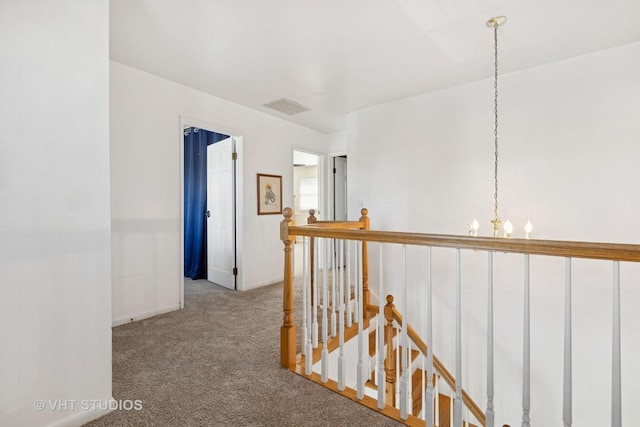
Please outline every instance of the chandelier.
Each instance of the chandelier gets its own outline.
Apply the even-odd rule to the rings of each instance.
[[[498,27],[504,24],[507,19],[505,16],[497,16],[490,19],[486,22],[486,26],[493,29],[494,35],[494,208],[493,219],[490,221],[493,225],[493,237],[499,237],[500,224],[503,224],[503,237],[510,238],[513,232],[513,225],[508,219],[503,223],[499,217],[498,208],[498,164],[499,156],[498,133],[498,36]],[[479,225],[475,218],[472,223],[468,225],[470,235],[477,236]],[[532,229],[532,225],[529,220],[525,226],[525,238],[529,239]]]

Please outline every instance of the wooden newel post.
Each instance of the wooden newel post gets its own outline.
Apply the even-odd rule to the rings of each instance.
[[[308,295],[310,295],[311,307],[315,304],[313,291],[315,278],[314,258],[315,244],[315,238],[310,237],[310,243],[309,247],[310,251],[310,287],[308,291]],[[317,222],[317,218],[315,216],[316,211],[313,209],[309,209],[309,216],[307,219],[307,225],[315,224]]]
[[[384,366],[386,378],[385,391],[385,404],[395,406],[396,370],[396,354],[393,347],[393,311],[395,306],[393,305],[394,298],[391,294],[386,296],[387,303],[384,308],[384,316],[386,321],[384,328],[384,340],[386,347],[386,357],[384,362]]]
[[[280,228],[280,237],[284,244],[284,270],[283,293],[283,322],[280,333],[281,337],[281,366],[291,369],[295,369],[296,357],[296,329],[293,320],[293,255],[292,248],[294,237],[289,235],[289,226],[295,225],[292,219],[293,214],[293,210],[287,207],[283,211],[284,219],[281,223]]]
[[[362,291],[364,310],[364,318],[368,318],[372,316],[368,309],[370,305],[370,294],[368,282],[368,253],[367,242],[363,240],[362,245],[362,255],[363,287]],[[365,208],[361,208],[361,217],[359,221],[364,223],[364,230],[370,230],[370,220],[367,215],[369,211]]]
[[[313,224],[317,222],[317,218],[315,216],[316,211],[314,209],[310,209],[309,212],[309,216],[307,219],[307,224]]]

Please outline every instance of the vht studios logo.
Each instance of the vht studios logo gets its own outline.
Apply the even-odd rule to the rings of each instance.
[[[64,411],[87,410],[93,411],[98,410],[124,410],[128,411],[133,410],[138,411],[143,409],[143,405],[141,400],[125,400],[103,399],[51,399],[47,400],[38,400],[34,401],[34,409],[41,411],[45,410],[58,411]]]

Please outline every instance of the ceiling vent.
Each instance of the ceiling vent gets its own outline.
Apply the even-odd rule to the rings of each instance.
[[[264,104],[264,106],[289,115],[294,115],[311,109],[295,102],[286,98],[283,98]]]

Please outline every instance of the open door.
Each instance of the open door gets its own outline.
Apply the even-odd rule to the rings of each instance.
[[[347,156],[339,156],[333,158],[334,163],[333,174],[334,181],[333,194],[334,198],[333,203],[334,210],[333,215],[333,219],[336,220],[347,221]]]
[[[235,255],[236,251],[235,244],[235,174],[234,167],[235,137],[230,137],[222,141],[207,146],[207,250],[208,280],[212,282],[230,289],[235,289]]]

